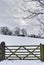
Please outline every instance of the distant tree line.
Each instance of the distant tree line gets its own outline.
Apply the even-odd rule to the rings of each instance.
[[[8,30],[10,29],[7,27],[1,27],[1,34],[5,35],[9,35],[18,36],[27,36],[27,32],[25,28],[19,29],[21,28],[17,27],[13,30],[15,31]]]
[[[27,35],[27,30],[24,28],[20,29],[20,27],[15,27],[14,31],[10,30],[9,29],[6,25],[5,27],[1,27],[1,34],[6,35],[18,36],[24,36],[22,37],[26,36],[29,37],[40,38],[41,36],[33,34],[29,35],[28,33]]]

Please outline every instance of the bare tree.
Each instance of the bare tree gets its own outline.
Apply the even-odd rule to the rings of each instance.
[[[28,20],[29,21],[31,19],[35,18],[35,16],[38,21],[36,22],[40,22],[39,27],[40,28],[39,31],[38,35],[41,34],[40,35],[44,34],[42,32],[44,32],[43,29],[44,31],[44,23],[43,16],[41,15],[44,15],[44,0],[20,0],[20,4],[18,8],[19,10],[18,9],[19,16],[13,17],[14,18],[18,20],[22,20],[27,21]],[[19,32],[16,33],[15,31],[15,34],[19,34]],[[17,0],[17,4],[18,2],[18,0]],[[13,8],[12,11],[14,10]],[[42,17],[42,18],[38,18],[41,17]],[[42,34],[39,33],[41,32]],[[40,20],[42,19],[42,21]],[[43,30],[41,30],[41,29],[42,29]]]
[[[9,31],[8,27],[1,27],[1,33],[5,35],[8,35],[8,31]]]
[[[15,31],[15,35],[19,36],[20,34],[20,28],[18,27],[16,27],[14,33]]]
[[[19,9],[25,14],[22,18],[24,20],[25,20],[29,19],[27,20],[35,18],[36,16],[36,18],[40,24],[39,25],[39,29],[40,27],[38,34],[39,36],[40,34],[40,36],[44,34],[44,0],[23,0],[23,2],[21,4],[22,8]],[[30,4],[31,2],[31,6]]]
[[[20,8],[25,13],[26,12],[26,13],[29,13],[29,15],[27,17],[23,17],[25,20],[26,18],[32,18],[41,14],[44,14],[43,10],[44,10],[44,0],[23,0],[23,2],[21,4],[23,6],[23,8]],[[31,3],[31,6],[28,6]],[[33,6],[33,8],[31,8]],[[42,4],[42,5],[41,5]],[[43,6],[43,7],[42,6]],[[30,7],[30,8],[29,8]]]
[[[27,32],[26,29],[23,28],[21,31],[23,36],[27,36]]]

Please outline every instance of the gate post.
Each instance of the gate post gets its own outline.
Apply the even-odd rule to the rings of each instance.
[[[44,45],[42,44],[40,44],[40,57],[41,61],[44,61]]]
[[[5,42],[1,42],[0,47],[0,61],[5,59]]]

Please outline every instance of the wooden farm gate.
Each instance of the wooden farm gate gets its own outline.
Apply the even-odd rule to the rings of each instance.
[[[5,46],[5,61],[6,59],[11,60],[39,60],[40,58],[40,45],[16,45],[18,46],[14,45],[12,46]]]

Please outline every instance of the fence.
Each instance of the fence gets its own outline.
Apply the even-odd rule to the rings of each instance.
[[[42,50],[43,46],[42,44],[38,45],[16,45],[10,46],[12,45],[8,46],[5,46],[5,43],[3,41],[0,45],[0,60],[8,60],[6,59],[11,60],[40,60],[44,61],[43,58],[44,60],[44,54],[42,54],[44,49],[43,48]]]

